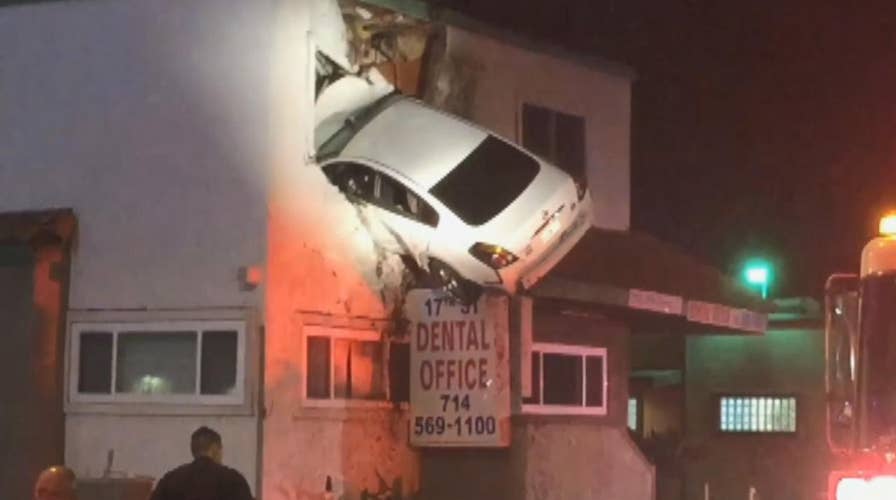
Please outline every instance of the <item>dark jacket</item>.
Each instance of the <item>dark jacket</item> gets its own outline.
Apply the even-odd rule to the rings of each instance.
[[[166,473],[157,484],[151,496],[151,500],[253,500],[248,484],[244,477],[236,470],[219,464],[207,457],[198,457],[191,463],[180,466]]]

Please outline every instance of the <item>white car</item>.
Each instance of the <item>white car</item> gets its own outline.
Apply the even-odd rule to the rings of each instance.
[[[480,127],[407,97],[391,94],[339,119],[343,125],[321,142],[316,155],[327,178],[353,201],[363,206],[368,219],[374,217],[384,230],[378,231],[377,242],[412,259],[450,293],[467,304],[477,299],[483,287],[498,288],[512,294],[531,286],[552,268],[590,227],[591,200],[588,191],[560,169]]]

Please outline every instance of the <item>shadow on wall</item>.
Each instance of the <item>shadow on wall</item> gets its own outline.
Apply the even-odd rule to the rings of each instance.
[[[656,500],[680,500],[685,476],[686,449],[680,434],[673,431],[662,433],[651,432],[649,436],[643,437],[637,433],[629,431],[630,438],[638,445],[644,455],[655,467],[656,487]]]
[[[703,495],[707,489],[711,499],[741,498],[759,500],[817,500],[819,493],[826,489],[827,448],[813,449],[797,439],[737,436],[732,436],[739,442],[728,441],[726,448],[719,448],[718,443],[706,442],[696,446],[682,446],[682,465],[687,466],[687,495]],[[753,497],[749,496],[752,489]]]

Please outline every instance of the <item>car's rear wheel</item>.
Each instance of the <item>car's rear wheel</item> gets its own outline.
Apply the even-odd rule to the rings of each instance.
[[[438,260],[433,259],[429,265],[430,273],[438,285],[450,295],[465,305],[469,305],[476,302],[482,294],[482,287],[474,282],[466,279],[450,266]]]

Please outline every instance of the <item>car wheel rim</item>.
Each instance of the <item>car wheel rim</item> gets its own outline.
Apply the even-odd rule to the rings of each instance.
[[[448,291],[454,294],[458,291],[460,287],[458,281],[454,275],[447,270],[441,267],[438,272],[439,277],[443,287]]]

